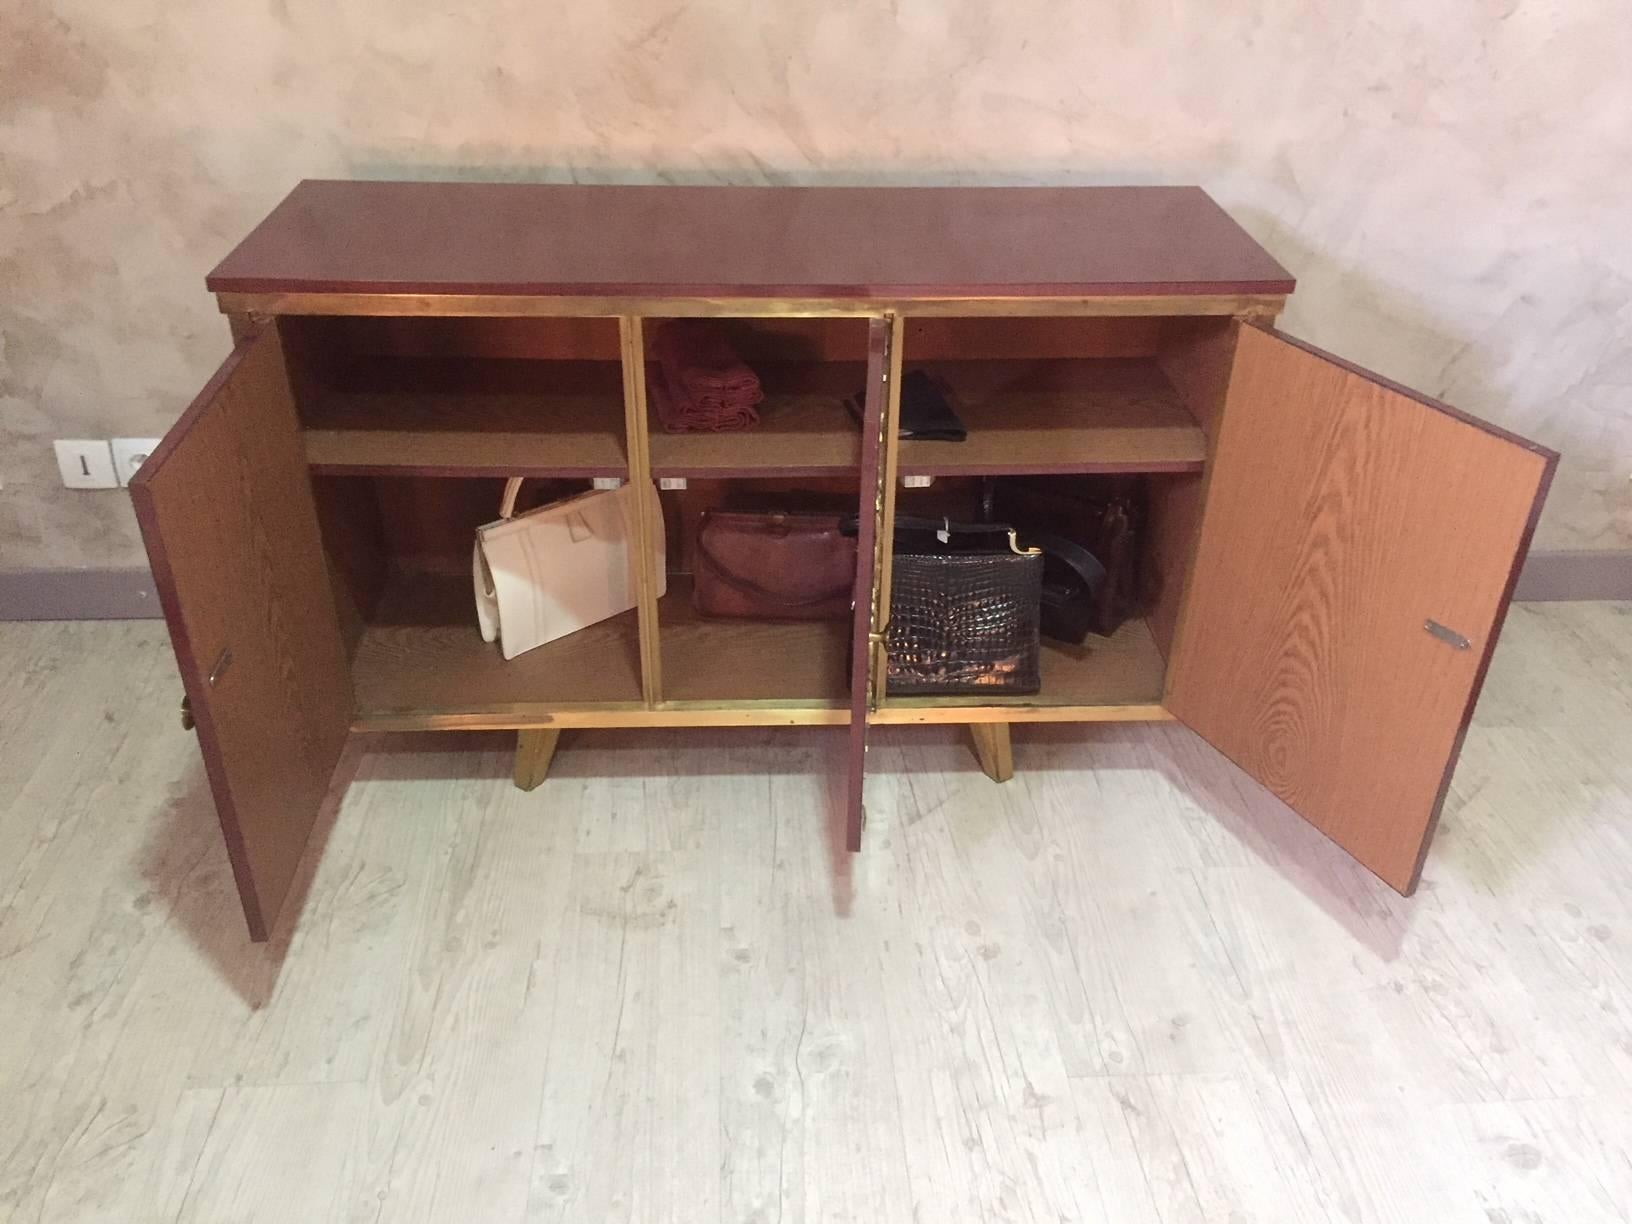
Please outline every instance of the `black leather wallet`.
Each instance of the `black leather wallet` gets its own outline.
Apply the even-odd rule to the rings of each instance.
[[[899,436],[904,439],[961,442],[967,438],[967,429],[936,382],[925,371],[915,370],[902,377]],[[847,401],[847,409],[860,424],[864,396],[859,394]]]

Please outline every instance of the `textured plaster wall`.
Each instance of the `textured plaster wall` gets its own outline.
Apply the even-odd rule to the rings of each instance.
[[[1458,3],[1260,0],[1096,4],[1053,0],[830,0],[427,4],[415,1],[0,0],[0,567],[136,565],[142,555],[124,494],[60,490],[49,439],[160,433],[228,350],[227,330],[201,285],[205,271],[302,176],[373,176],[737,182],[1201,182],[1301,279],[1284,325],[1306,339],[1561,448],[1565,459],[1539,541],[1545,547],[1632,546],[1632,36],[1625,0],[1464,0]]]

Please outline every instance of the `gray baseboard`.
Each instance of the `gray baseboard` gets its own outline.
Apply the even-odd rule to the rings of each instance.
[[[0,571],[0,621],[138,619],[162,617],[162,612],[150,572],[146,568],[134,569],[34,570]]]
[[[145,569],[30,570],[0,571],[0,621],[128,619],[157,618],[163,616],[150,573]],[[1522,601],[1632,600],[1632,550],[1534,551],[1526,561],[1514,597]]]
[[[1554,550],[1532,552],[1521,572],[1514,599],[1524,601],[1571,601],[1604,600],[1632,601],[1632,550]]]

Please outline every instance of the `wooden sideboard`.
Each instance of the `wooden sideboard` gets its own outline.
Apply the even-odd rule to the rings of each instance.
[[[252,937],[267,938],[352,730],[516,730],[518,785],[537,785],[565,727],[847,725],[846,838],[860,847],[867,734],[877,724],[965,723],[984,769],[1000,781],[1012,771],[1008,728],[1019,721],[1180,720],[1398,890],[1411,892],[1557,456],[1273,330],[1294,280],[1198,188],[703,188],[306,181],[208,276],[238,344],[131,485]],[[1078,649],[1044,643],[1042,692],[1028,697],[898,698],[886,691],[881,663],[896,512],[969,513],[983,477],[1075,473],[1136,476],[1149,503],[1150,614]],[[636,609],[505,663],[476,631],[468,571],[471,540],[510,475],[537,477],[542,496],[578,491],[597,479],[662,482],[670,582],[661,599],[648,583]],[[860,510],[854,616],[849,623],[710,621],[691,611],[688,554],[701,509],[768,499]],[[663,318],[720,318],[768,391],[758,430],[674,436],[654,429],[645,386],[652,331]],[[897,440],[902,367],[930,369],[950,387],[971,434],[962,444]],[[654,548],[658,523],[638,523],[640,547]],[[859,393],[865,407],[859,429],[843,402]]]

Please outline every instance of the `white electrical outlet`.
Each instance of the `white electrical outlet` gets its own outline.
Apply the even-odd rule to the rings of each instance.
[[[111,450],[116,476],[120,486],[127,486],[138,470],[160,443],[160,438],[114,438],[111,442]]]
[[[687,487],[687,478],[665,477],[658,480],[660,490],[685,490]]]
[[[927,475],[907,475],[902,478],[902,485],[906,488],[927,488],[932,486],[935,477]]]
[[[120,483],[116,475],[110,446],[106,440],[57,440],[53,444],[59,469],[64,486],[71,489],[99,489],[116,488]]]
[[[596,490],[611,491],[621,488],[623,483],[622,478],[612,477],[594,477],[592,481],[592,488]]]

